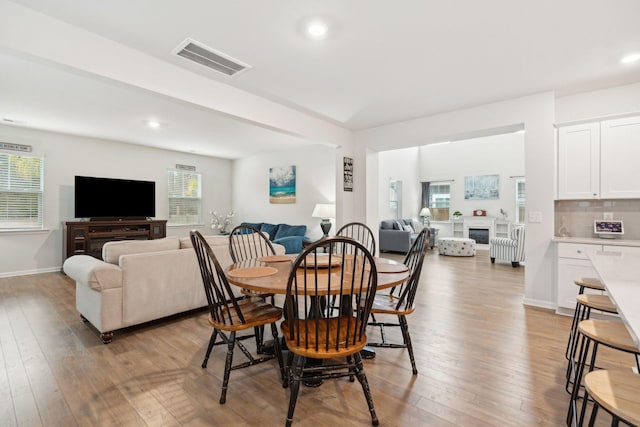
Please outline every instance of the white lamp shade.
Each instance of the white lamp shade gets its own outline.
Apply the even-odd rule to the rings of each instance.
[[[316,204],[312,213],[312,217],[326,219],[331,218],[335,218],[335,204]]]
[[[431,215],[431,213],[429,209],[425,207],[426,208],[422,208],[419,214],[419,216],[424,217],[430,217]]]

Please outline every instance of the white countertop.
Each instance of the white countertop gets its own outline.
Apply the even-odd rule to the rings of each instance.
[[[574,243],[591,244],[613,246],[619,246],[640,247],[640,240],[611,239],[600,238],[594,237],[562,237],[556,236],[551,240],[557,243]]]
[[[621,317],[625,322],[628,329],[636,344],[640,349],[640,254],[633,254],[614,251],[600,251],[589,254],[592,264],[603,282],[608,293],[615,304]]]

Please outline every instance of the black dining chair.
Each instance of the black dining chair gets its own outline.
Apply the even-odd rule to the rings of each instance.
[[[399,323],[388,323],[375,320],[368,324],[379,327],[382,341],[367,344],[373,347],[400,348],[407,348],[409,355],[414,375],[418,373],[416,365],[406,316],[415,311],[414,300],[420,280],[424,258],[428,249],[429,231],[426,227],[418,235],[404,261],[410,272],[409,278],[400,285],[394,287],[387,293],[376,294],[371,311],[372,316],[377,315],[396,315]],[[403,344],[387,342],[384,326],[400,326],[403,339]]]
[[[331,237],[312,244],[295,261],[288,280],[284,310],[285,316],[281,328],[289,353],[287,372],[291,383],[290,399],[286,423],[288,427],[292,423],[301,381],[307,382],[346,377],[353,381],[357,378],[364,392],[374,426],[379,425],[360,352],[367,342],[366,323],[377,287],[377,271],[373,256],[364,245],[350,238],[342,237]],[[328,295],[338,295],[340,303],[337,310],[328,310],[322,302]],[[305,364],[305,358],[325,360],[323,364]],[[356,299],[360,300],[359,304],[352,303]]]
[[[374,257],[376,253],[376,243],[374,235],[371,229],[365,224],[358,222],[352,222],[344,225],[336,232],[336,236],[349,237],[363,244]]]
[[[223,271],[212,250],[202,235],[197,231],[191,231],[190,238],[197,256],[209,309],[209,322],[213,329],[203,363],[201,368],[205,368],[218,335],[227,345],[227,350],[221,396],[219,402],[225,403],[229,379],[231,370],[243,368],[271,360],[276,357],[280,367],[280,375],[283,383],[285,379],[285,374],[278,336],[278,332],[276,324],[282,317],[282,310],[277,308],[261,299],[240,299],[235,297]],[[237,332],[270,324],[275,348],[275,355],[268,355],[256,360],[241,341],[254,335],[238,337]],[[233,365],[234,348],[236,344],[249,361]]]
[[[243,224],[236,227],[232,230],[229,236],[229,250],[233,263],[237,263],[249,259],[254,259],[265,256],[275,255],[276,253],[274,248],[267,236],[258,229],[250,225]],[[253,297],[265,299],[270,298],[271,304],[275,306],[275,298],[273,293],[262,293],[242,288],[241,293],[247,297]],[[265,351],[264,345],[264,327],[257,327],[255,331],[257,349],[260,355]]]

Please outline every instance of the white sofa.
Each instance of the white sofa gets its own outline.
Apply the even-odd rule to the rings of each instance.
[[[69,258],[63,263],[63,271],[76,282],[76,306],[81,315],[98,330],[104,343],[110,343],[114,331],[123,328],[206,306],[207,302],[195,252],[189,238],[168,237],[163,239],[140,241],[116,241],[106,243],[103,247],[101,260],[85,255],[76,255]],[[231,264],[228,236],[208,236],[206,239],[223,268]],[[284,254],[284,246],[273,244],[277,254]]]

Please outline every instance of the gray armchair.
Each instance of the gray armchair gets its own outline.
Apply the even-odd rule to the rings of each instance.
[[[402,219],[398,220],[383,220],[380,224],[378,243],[380,252],[398,252],[407,253],[410,249],[413,242],[421,230],[414,230],[412,219]],[[432,249],[437,238],[438,230],[429,226],[430,233],[429,246]]]

